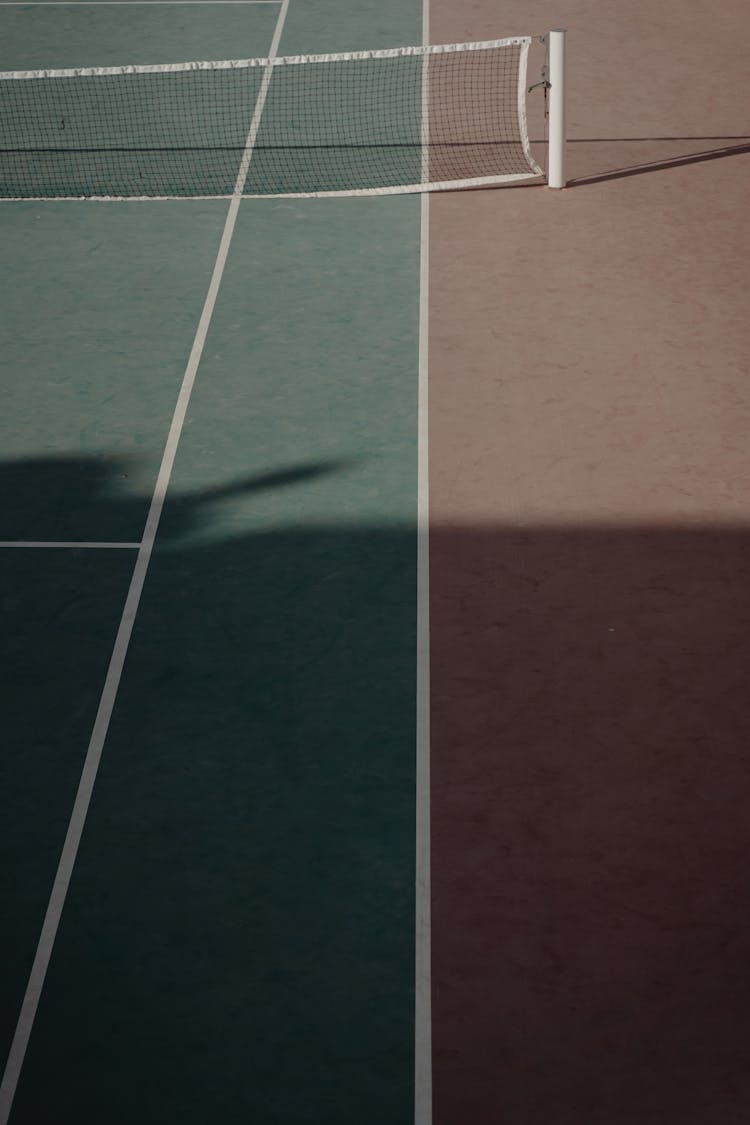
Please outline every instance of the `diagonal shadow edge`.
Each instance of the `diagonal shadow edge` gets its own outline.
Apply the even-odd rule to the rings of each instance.
[[[670,159],[661,160],[639,165],[617,169],[584,177],[570,179],[567,185],[568,188],[583,186],[665,170],[722,159],[728,157],[750,153],[750,143],[742,145],[725,147]]]

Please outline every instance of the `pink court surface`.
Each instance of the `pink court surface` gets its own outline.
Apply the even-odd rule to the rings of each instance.
[[[431,200],[430,413],[433,1046],[434,1120],[441,1125],[676,1125],[739,1124],[750,1117],[747,854],[750,849],[750,707],[746,677],[750,666],[750,321],[748,317],[750,140],[744,88],[748,17],[741,3],[516,3],[502,5],[503,27],[568,27],[568,190],[556,193],[540,187],[444,196]],[[435,41],[482,37],[497,28],[497,4],[432,2],[431,35]]]

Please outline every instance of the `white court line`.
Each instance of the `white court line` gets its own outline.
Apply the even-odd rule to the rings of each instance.
[[[415,900],[415,1024],[414,1117],[415,1125],[432,1125],[431,953],[431,851],[430,828],[430,664],[429,543],[429,436],[428,413],[429,305],[429,222],[430,194],[421,195],[418,394],[417,565],[417,658],[416,681],[416,836],[415,857],[416,877]],[[429,71],[425,68],[422,89],[422,131],[423,163],[429,139]],[[422,0],[422,43],[429,44],[429,0]]]
[[[86,542],[80,541],[32,541],[19,540],[15,541],[0,541],[0,548],[84,549],[140,549],[141,542],[98,542],[92,541]]]
[[[66,835],[0,1089],[0,1125],[7,1125],[42,991],[89,807],[131,637],[186,414],[226,263],[248,170],[273,69],[270,63],[263,75],[235,187],[235,193],[230,203],[210,283],[170,427],[160,468],[118,630]],[[277,51],[290,0],[282,0],[268,58],[272,61]]]

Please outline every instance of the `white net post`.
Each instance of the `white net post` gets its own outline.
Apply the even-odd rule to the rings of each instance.
[[[549,84],[548,153],[548,184],[550,188],[560,189],[566,186],[565,152],[566,146],[566,112],[565,108],[566,90],[566,30],[558,29],[548,32],[548,80]]]

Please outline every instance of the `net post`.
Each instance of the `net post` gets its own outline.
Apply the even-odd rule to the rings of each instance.
[[[549,109],[548,128],[549,132],[548,167],[548,188],[559,189],[566,187],[565,153],[566,143],[565,81],[566,75],[566,30],[558,29],[548,32],[549,88]]]

